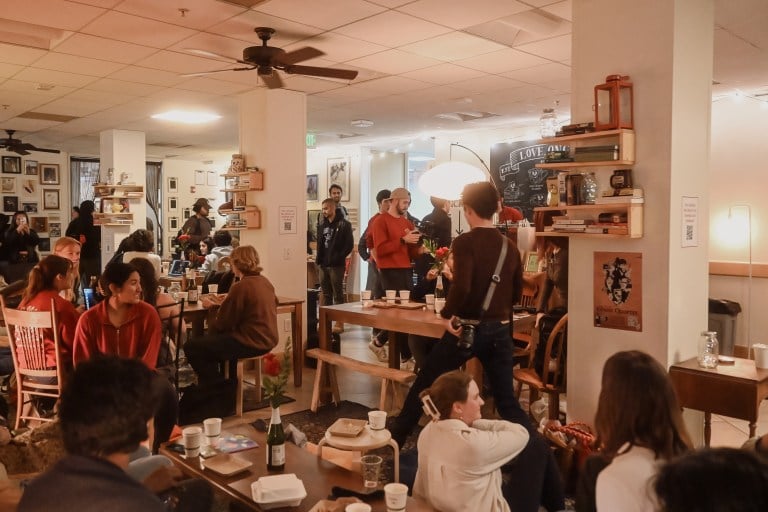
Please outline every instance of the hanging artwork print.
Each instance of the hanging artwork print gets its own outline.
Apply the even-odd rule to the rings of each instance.
[[[642,332],[642,253],[594,252],[594,326],[600,327]]]
[[[342,189],[342,195],[341,202],[347,202],[350,198],[349,187],[350,189],[350,162],[348,158],[329,158],[327,161],[328,183],[328,188],[333,185],[339,185]]]

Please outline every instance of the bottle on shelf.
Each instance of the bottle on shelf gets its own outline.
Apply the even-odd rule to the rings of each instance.
[[[267,469],[270,471],[283,471],[285,466],[285,445],[286,439],[280,415],[279,407],[272,407],[272,415],[267,436]]]
[[[719,346],[717,338],[717,333],[713,331],[705,331],[701,333],[701,337],[699,342],[698,359],[699,366],[703,368],[716,368],[718,364],[719,350]]]
[[[439,272],[437,277],[435,289],[435,299],[441,298],[445,298],[445,291],[443,283],[443,277],[442,272]]]
[[[595,204],[598,191],[598,185],[594,172],[590,172],[583,175],[580,186],[580,194],[581,204]]]

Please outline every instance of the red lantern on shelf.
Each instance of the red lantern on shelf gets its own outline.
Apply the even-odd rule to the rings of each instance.
[[[606,83],[597,85],[594,89],[595,101],[595,130],[599,131],[623,128],[633,129],[633,85],[629,80],[629,76],[615,75],[608,75],[606,79]]]

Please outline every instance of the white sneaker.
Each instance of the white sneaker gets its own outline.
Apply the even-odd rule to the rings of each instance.
[[[377,345],[372,339],[368,346],[371,351],[376,355],[377,359],[381,362],[388,362],[388,350],[386,345],[381,346]]]

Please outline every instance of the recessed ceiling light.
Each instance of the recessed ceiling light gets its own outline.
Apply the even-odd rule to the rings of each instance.
[[[210,122],[220,119],[222,116],[208,112],[197,112],[178,110],[173,110],[150,116],[154,119],[157,119],[182,123],[189,124],[198,124]]]
[[[359,120],[353,120],[350,124],[354,127],[361,128],[365,128],[370,127],[374,125],[374,122],[369,120],[361,119],[357,119]]]

